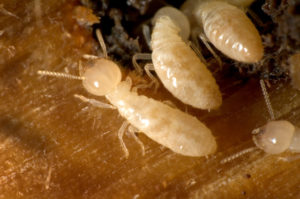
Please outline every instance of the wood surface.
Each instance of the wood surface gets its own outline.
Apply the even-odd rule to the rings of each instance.
[[[156,94],[153,89],[142,90],[140,93],[158,100],[170,100],[179,108],[197,117],[211,129],[217,140],[218,148],[216,153],[207,157],[192,158],[178,155],[149,139],[143,134],[137,134],[145,145],[146,153],[143,157],[140,147],[129,134],[125,135],[124,140],[129,150],[130,156],[126,159],[118,141],[117,132],[124,120],[115,110],[101,109],[82,102],[72,96],[78,94],[104,101],[104,98],[92,96],[85,91],[80,81],[37,76],[36,71],[47,70],[78,74],[78,61],[82,59],[83,54],[98,54],[98,44],[93,38],[90,29],[79,25],[73,12],[76,5],[73,1],[30,1],[2,0],[0,3],[5,10],[12,12],[15,16],[0,11],[0,31],[4,31],[0,37],[0,198],[154,198],[300,198],[300,155],[288,152],[278,155],[268,155],[256,148],[250,152],[230,161],[228,157],[240,151],[254,146],[251,136],[251,131],[267,122],[269,118],[257,78],[244,81],[236,77],[225,76],[217,79],[222,91],[224,102],[221,108],[211,112],[196,110],[184,105],[174,98],[161,86]],[[294,124],[300,126],[300,94],[287,82],[271,83],[270,96],[276,116],[290,121]],[[129,72],[135,83],[142,80],[149,81],[148,77],[139,77],[133,72],[123,69],[124,78]]]

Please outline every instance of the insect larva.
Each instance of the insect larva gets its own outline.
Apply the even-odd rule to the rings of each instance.
[[[205,35],[212,44],[223,53],[229,57],[235,60],[247,63],[251,63],[258,62],[263,57],[263,48],[261,39],[258,31],[250,20],[242,10],[224,1],[213,0],[211,1],[198,1],[191,3],[192,0],[185,3],[187,4],[182,8],[185,14],[186,13],[203,28]]]
[[[172,94],[183,102],[197,108],[206,109],[216,109],[222,104],[222,97],[218,86],[214,78],[211,73],[201,61],[191,48],[183,41],[179,34],[180,28],[167,16],[161,16],[157,18],[152,34],[151,44],[152,48],[152,60],[155,71],[164,85]]]
[[[274,121],[270,121],[265,125],[257,129],[253,130],[253,140],[257,147],[265,151],[266,153],[275,154],[281,153],[288,149],[294,152],[300,152],[300,129],[292,124],[288,121],[284,120],[276,120]],[[273,108],[269,105],[271,104],[263,80],[260,81],[264,96],[268,109]],[[273,119],[274,117],[272,115],[273,111],[269,110]]]
[[[122,116],[135,128],[142,132],[155,141],[177,153],[188,156],[193,156],[197,157],[206,155],[216,152],[216,144],[215,139],[210,130],[202,123],[194,117],[177,109],[171,107],[159,101],[140,95],[135,92],[131,91],[131,81],[121,81],[121,73],[119,68],[116,63],[106,58],[100,58],[95,60],[94,64],[84,72],[82,76],[78,77],[75,76],[76,79],[82,79],[83,87],[90,93],[97,96],[105,96],[108,101],[115,107],[117,108],[121,116]],[[118,134],[121,144],[121,145],[127,157],[128,155],[128,150],[123,142],[122,137],[127,125],[125,122]],[[59,77],[60,76],[64,76],[72,78],[72,76],[66,74],[49,72],[50,71],[38,71],[39,74]],[[75,96],[96,106],[103,107],[101,104],[99,105],[96,100],[93,101],[80,95]]]

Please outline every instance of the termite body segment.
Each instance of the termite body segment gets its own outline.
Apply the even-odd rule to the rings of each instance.
[[[215,152],[217,147],[215,139],[210,130],[202,123],[194,117],[177,109],[171,107],[159,101],[140,95],[135,92],[131,91],[131,81],[121,81],[121,73],[119,68],[114,62],[104,58],[95,60],[94,65],[86,70],[81,77],[73,77],[69,75],[46,71],[38,71],[38,73],[42,75],[57,76],[82,80],[84,88],[90,93],[97,96],[105,96],[112,105],[117,108],[120,114],[134,127],[140,132],[142,132],[155,141],[177,153],[187,156],[198,157],[208,155]],[[79,95],[75,96],[81,99],[104,108],[110,107],[108,105],[104,105],[100,102],[86,98]],[[128,153],[126,147],[122,141],[121,142],[124,150]],[[120,136],[120,140],[122,140],[122,136]]]
[[[289,149],[293,152],[295,152],[299,153],[300,151],[300,129],[296,127],[288,121],[284,120],[278,120],[274,121],[270,121],[265,125],[264,126],[254,130],[253,133],[254,134],[253,139],[257,147],[263,150],[267,153],[274,154],[278,154],[283,152]]]
[[[207,155],[215,152],[216,148],[216,142],[211,132],[207,127],[194,117],[158,101],[152,99],[145,96],[141,96],[136,93],[130,91],[130,86],[125,84],[127,82],[121,82],[113,92],[106,95],[106,97],[113,105],[117,107],[121,116],[127,119],[129,123],[148,136],[148,137],[175,152],[184,155],[197,157]]]
[[[183,102],[197,108],[204,109],[216,109],[222,104],[222,97],[218,86],[212,74],[200,60],[194,52],[182,39],[179,34],[179,29],[168,16],[162,16],[157,19],[152,34],[151,42],[152,50],[152,60],[155,70],[155,71],[164,85],[172,94]]]
[[[208,1],[203,0],[196,3],[191,3],[187,2],[186,5],[182,8],[184,13],[191,12],[190,17],[200,25],[209,41],[219,50],[224,54],[233,59],[241,62],[250,63],[254,63],[260,61],[263,56],[263,47],[261,38],[255,26],[241,9],[230,4],[225,1],[212,0]]]

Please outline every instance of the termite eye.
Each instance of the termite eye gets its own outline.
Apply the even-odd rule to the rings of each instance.
[[[84,73],[83,76],[84,77],[83,81],[83,85],[85,89],[93,95],[102,96],[107,94],[114,90],[121,80],[121,72],[118,66],[112,61],[105,59],[97,59],[92,67],[87,69]]]
[[[189,38],[190,32],[190,24],[188,19],[181,11],[177,9],[172,7],[167,6],[158,10],[152,20],[153,25],[156,23],[157,19],[163,16],[167,16],[177,25],[180,30],[180,32],[179,33],[183,40],[187,40]]]
[[[295,128],[290,122],[281,120],[283,121],[273,121],[269,122],[264,126],[254,130],[252,133],[254,134],[253,137],[254,142],[257,146],[259,148],[265,151],[266,153],[275,154],[281,153],[289,148],[295,129]]]

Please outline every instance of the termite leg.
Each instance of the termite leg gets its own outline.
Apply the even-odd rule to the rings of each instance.
[[[142,27],[142,30],[144,38],[150,50],[152,49],[151,46],[151,37],[150,28],[149,26],[144,24]]]
[[[296,154],[298,155],[287,157],[279,157],[280,160],[288,162],[292,162],[300,159],[300,154]]]
[[[145,153],[145,149],[144,145],[140,139],[136,136],[136,132],[138,132],[138,128],[137,130],[134,126],[130,125],[128,128],[128,131],[130,134],[135,140],[139,145],[141,147],[142,151],[142,154],[144,157]]]
[[[151,59],[151,54],[149,53],[137,53],[133,55],[132,59],[132,63],[134,67],[138,73],[138,74],[142,75],[143,71],[143,70],[139,64],[138,65],[137,60],[151,60],[152,58]]]
[[[204,64],[207,65],[206,59],[204,57],[199,49],[200,49],[200,45],[199,43],[198,36],[201,30],[197,29],[196,29],[192,31],[191,36],[192,42],[189,42],[188,44],[191,48],[197,55]]]
[[[148,75],[152,82],[150,83],[152,87],[153,83],[154,84],[155,90],[156,93],[157,91],[157,90],[159,87],[159,81],[151,74],[150,70],[153,71],[155,70],[153,64],[148,64],[150,63],[146,64],[144,68],[147,75]]]
[[[94,55],[85,54],[82,56],[85,60],[86,59],[94,60],[99,59],[99,57]]]
[[[188,44],[190,47],[196,54],[205,65],[208,65],[207,62],[201,52],[197,46],[198,45],[196,45],[192,42],[188,42]]]
[[[93,106],[101,108],[116,109],[116,107],[110,104],[106,103],[93,99],[87,98],[81,95],[75,94],[74,93],[74,97],[79,99],[84,102],[92,104]]]
[[[151,82],[146,84],[140,84],[133,87],[132,90],[133,92],[137,92],[138,89],[144,89],[152,87],[154,85],[155,89],[154,87],[154,92],[157,92],[157,90],[159,87],[159,81],[151,74],[150,70],[154,70],[153,64],[146,64],[144,68],[146,73],[149,77],[151,80]]]
[[[173,108],[176,108],[177,109],[176,105],[171,101],[169,100],[165,100],[161,102],[163,102],[163,103]]]
[[[130,87],[132,87],[132,80],[128,75],[125,80],[129,86]]]
[[[300,128],[296,127],[292,141],[289,147],[289,148],[291,151],[296,153],[300,153]]]
[[[79,76],[82,77],[83,72],[83,68],[82,65],[81,60],[79,60],[78,65]]]
[[[204,34],[202,33],[201,33],[198,35],[199,37],[206,47],[214,57],[217,61],[219,65],[221,70],[222,70],[222,62],[220,58],[211,47],[208,42],[208,40]]]
[[[126,158],[126,160],[129,156],[129,152],[123,140],[123,136],[127,127],[128,127],[129,123],[126,121],[124,121],[120,128],[118,132],[118,138],[120,142],[122,150],[123,150]]]
[[[131,91],[133,92],[137,92],[139,88],[140,89],[146,89],[151,87],[152,86],[151,82],[150,84],[140,84],[133,87],[132,87]]]
[[[5,9],[3,4],[0,4],[0,13],[4,13],[3,14],[11,16],[17,18],[15,19],[19,19],[21,18],[11,12]]]

